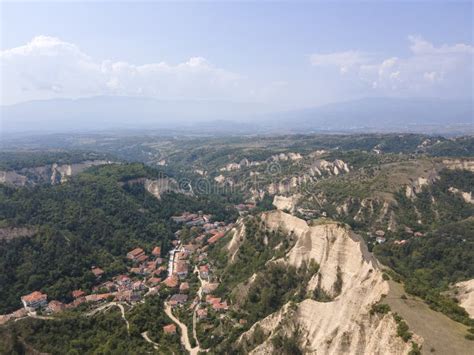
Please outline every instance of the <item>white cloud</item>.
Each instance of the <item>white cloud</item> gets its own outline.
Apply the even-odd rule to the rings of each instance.
[[[474,46],[462,43],[450,45],[446,44],[436,46],[419,36],[408,36],[409,46],[411,53],[408,57],[394,57],[385,58],[373,54],[369,55],[361,51],[349,51],[326,54],[316,54],[311,56],[311,64],[314,66],[339,68],[340,74],[346,76],[349,69],[352,74],[349,80],[356,81],[361,81],[366,84],[367,94],[373,93],[379,95],[431,96],[456,97],[473,95],[473,64]],[[352,85],[346,79],[335,77],[334,80],[342,80],[341,85]],[[360,86],[354,85],[354,90],[360,90]]]
[[[445,44],[440,46],[441,47],[436,47],[431,43],[425,40],[420,36],[410,35],[408,38],[411,44],[410,47],[411,51],[417,55],[434,55],[457,54],[463,54],[461,53],[474,54],[474,47],[470,45],[462,44],[464,43],[455,44],[450,46]]]
[[[21,101],[59,97],[76,97],[98,95],[135,95],[155,97],[167,99],[238,99],[247,98],[250,91],[246,86],[246,79],[240,75],[214,66],[202,57],[193,57],[184,62],[174,65],[164,62],[136,65],[125,62],[97,61],[83,52],[75,45],[54,37],[38,36],[25,45],[0,52],[0,68],[2,75],[2,84],[1,101],[3,105]]]
[[[345,74],[352,68],[368,62],[370,61],[370,55],[366,53],[359,51],[346,51],[342,52],[339,52],[323,54],[312,54],[310,57],[311,65],[315,66],[326,67],[334,66],[338,67],[341,74]]]

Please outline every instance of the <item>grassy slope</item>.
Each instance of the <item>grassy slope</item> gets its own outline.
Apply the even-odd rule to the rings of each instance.
[[[403,286],[391,280],[390,282],[390,290],[387,296],[384,300],[391,308],[393,312],[397,312],[405,319],[409,326],[411,331],[418,335],[422,336],[424,340],[422,352],[426,354],[431,353],[431,348],[435,349],[435,354],[469,354],[473,347],[474,343],[464,338],[464,336],[467,332],[467,326],[452,320],[443,314],[430,309],[422,300],[416,297],[408,296],[408,299],[400,299],[404,293]]]

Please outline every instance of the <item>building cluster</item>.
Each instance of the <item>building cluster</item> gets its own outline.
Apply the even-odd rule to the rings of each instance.
[[[168,260],[162,257],[162,252],[159,246],[154,247],[149,255],[143,248],[137,246],[125,255],[130,264],[127,273],[104,279],[107,275],[101,267],[94,266],[90,269],[96,280],[96,284],[92,289],[90,293],[80,289],[75,290],[71,293],[72,301],[68,303],[64,303],[57,300],[48,300],[48,295],[39,291],[35,291],[21,297],[23,308],[8,315],[0,316],[0,323],[10,319],[22,317],[40,310],[47,314],[57,313],[67,309],[74,308],[84,303],[98,303],[108,301],[115,301],[132,303],[141,301],[145,295],[158,293],[162,286],[175,291],[168,301],[171,306],[178,307],[191,303],[190,307],[197,312],[198,319],[206,318],[208,309],[221,312],[228,309],[227,302],[213,296],[212,292],[218,287],[218,282],[213,282],[212,268],[207,261],[207,248],[221,239],[234,225],[221,222],[211,222],[211,216],[201,213],[184,212],[179,216],[171,217],[176,222],[192,228],[194,237],[186,244],[182,244],[180,240],[180,231],[175,233],[176,240],[172,241],[175,248],[170,251]],[[190,272],[196,268],[198,275],[203,282],[202,293],[204,300],[197,296],[190,299]],[[171,334],[176,332],[175,326],[171,324],[165,327],[164,331]]]
[[[244,215],[248,214],[248,212],[252,210],[256,207],[255,203],[245,203],[243,204],[239,204],[234,206],[235,208],[238,212],[240,216],[244,216]]]
[[[375,242],[378,244],[382,244],[386,242],[387,240],[386,236],[386,232],[382,230],[377,230],[373,233],[367,233],[370,237],[375,238]],[[426,235],[423,233],[418,231],[414,232],[411,228],[407,227],[405,227],[404,232],[407,238],[413,237],[418,238],[423,237]],[[408,243],[409,239],[402,239],[400,240],[393,240],[393,244],[396,245],[404,245]]]
[[[180,215],[171,217],[171,218],[175,223],[182,224],[189,227],[196,226],[204,225],[204,224],[209,222],[211,218],[211,215],[205,214],[204,215],[201,211],[197,213],[185,212],[184,212]]]
[[[21,297],[21,301],[26,314],[41,310],[47,313],[57,313],[70,308],[74,308],[86,302],[95,303],[110,300],[132,303],[140,301],[146,292],[151,294],[158,292],[162,280],[162,276],[166,274],[165,260],[161,256],[161,248],[157,245],[152,251],[149,257],[143,249],[138,247],[128,252],[126,256],[132,264],[127,273],[116,276],[109,280],[103,281],[92,288],[92,293],[88,294],[82,290],[74,290],[71,294],[73,301],[67,304],[53,299],[49,303],[47,294],[36,291]],[[97,281],[101,281],[105,273],[100,267],[92,266],[91,271]],[[19,315],[14,312],[15,319]]]
[[[168,300],[168,304],[173,307],[189,307],[190,310],[195,310],[198,320],[207,318],[209,310],[220,312],[228,311],[229,307],[226,301],[212,295],[212,292],[216,290],[219,284],[215,279],[212,271],[212,267],[207,261],[207,250],[209,246],[215,243],[225,236],[226,232],[230,230],[233,226],[232,224],[226,224],[222,222],[211,222],[209,221],[199,226],[193,225],[193,236],[188,242],[188,244],[181,244],[180,237],[182,231],[175,232],[176,240],[175,247],[170,253],[168,272],[168,277],[161,283],[166,287],[174,291]],[[198,294],[190,297],[189,290],[190,288],[189,281],[191,269],[197,271],[198,275],[202,283],[202,294]],[[174,219],[182,224],[182,216],[192,216],[194,215],[186,212]]]

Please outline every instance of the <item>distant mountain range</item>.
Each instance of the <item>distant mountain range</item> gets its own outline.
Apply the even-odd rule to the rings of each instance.
[[[422,132],[426,129],[437,131],[445,129],[472,132],[473,120],[473,105],[471,101],[451,101],[436,99],[369,98],[352,101],[330,104],[318,107],[281,112],[269,112],[263,104],[214,101],[166,101],[148,98],[122,97],[99,97],[75,99],[60,99],[33,101],[0,107],[1,123],[1,132],[50,132],[119,129],[172,129],[211,132],[259,133],[288,131],[295,132],[318,131],[407,131]]]

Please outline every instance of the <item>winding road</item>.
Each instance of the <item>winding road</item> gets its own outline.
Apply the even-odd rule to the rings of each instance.
[[[156,343],[150,339],[148,335],[148,331],[146,331],[142,333],[141,334],[144,339],[144,340],[153,345],[153,346],[155,350],[159,350],[159,344]]]
[[[165,312],[169,318],[179,326],[181,330],[181,342],[184,346],[187,351],[192,355],[196,355],[201,351],[202,351],[198,345],[192,349],[189,339],[187,326],[184,324],[177,318],[172,314],[172,310],[170,305],[167,303],[165,303]]]
[[[130,335],[130,325],[128,321],[125,316],[125,310],[122,304],[115,302],[111,302],[103,305],[86,314],[87,316],[91,316],[97,313],[98,312],[114,306],[117,306],[120,310],[122,319],[125,321],[126,325],[127,331]]]

